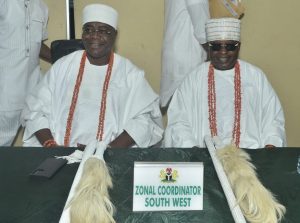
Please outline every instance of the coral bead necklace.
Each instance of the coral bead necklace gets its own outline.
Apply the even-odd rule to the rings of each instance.
[[[238,61],[237,61],[234,68],[235,69],[234,82],[234,120],[232,136],[232,140],[237,147],[239,147],[240,141],[240,134],[241,136],[240,130],[241,108],[241,85],[240,66]],[[211,133],[211,136],[217,136],[218,134],[217,128],[216,111],[216,98],[215,85],[214,72],[214,68],[212,64],[209,65],[208,78],[208,99],[209,121],[209,125]]]
[[[81,59],[80,66],[77,77],[75,86],[73,92],[72,100],[71,103],[67,120],[66,130],[64,138],[64,147],[68,147],[70,142],[70,138],[73,118],[77,102],[80,88],[84,72],[85,65],[86,59],[87,58],[86,51],[84,51]],[[103,138],[104,130],[104,126],[106,107],[106,101],[108,88],[111,75],[114,58],[114,53],[112,52],[109,60],[108,67],[106,73],[105,80],[103,85],[101,103],[99,116],[98,129],[96,139],[102,142]]]

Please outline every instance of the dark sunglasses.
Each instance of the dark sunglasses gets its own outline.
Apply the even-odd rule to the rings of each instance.
[[[212,51],[219,51],[223,48],[227,51],[234,51],[238,48],[239,44],[238,42],[236,43],[229,43],[225,44],[217,43],[210,43],[208,44]]]

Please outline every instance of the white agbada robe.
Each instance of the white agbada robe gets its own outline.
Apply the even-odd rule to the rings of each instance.
[[[241,129],[240,148],[263,148],[266,144],[271,144],[278,147],[286,146],[285,121],[283,111],[279,100],[275,92],[268,81],[264,73],[258,68],[246,62],[239,60],[240,64],[241,78],[242,103],[241,112]],[[208,104],[208,75],[209,61],[198,67],[185,79],[183,83],[175,93],[169,106],[168,113],[168,125],[166,129],[164,143],[166,147],[192,147],[194,146],[205,147],[204,140],[204,135],[210,135]],[[232,140],[232,134],[234,118],[234,69],[223,71],[215,70],[216,111],[217,127],[218,135],[224,144],[230,144]]]
[[[138,147],[147,147],[157,143],[161,140],[163,131],[162,127],[161,114],[159,108],[159,99],[150,86],[144,77],[144,72],[136,67],[128,60],[116,54],[115,54],[113,67],[106,100],[106,109],[103,140],[107,143],[109,143],[125,130],[135,141]],[[24,146],[41,146],[34,135],[35,132],[44,128],[49,128],[58,144],[63,146],[67,121],[70,105],[83,51],[77,51],[57,61],[34,91],[29,96],[26,101],[26,107],[23,111],[22,118],[26,125],[24,136]],[[72,124],[72,128],[70,140],[70,146],[76,146],[77,143],[85,145],[96,138],[98,128],[100,107],[102,95],[102,89],[108,65],[102,66],[91,65],[87,59]]]
[[[198,65],[206,60],[206,53],[201,44],[206,43],[205,24],[209,17],[209,5],[207,0],[165,0],[165,20],[164,35],[162,53],[162,69],[160,89],[160,102],[162,106],[166,106],[171,97],[186,75]]]

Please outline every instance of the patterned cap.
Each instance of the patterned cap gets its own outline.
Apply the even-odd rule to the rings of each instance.
[[[240,20],[239,20],[235,18],[219,18],[217,19],[211,19],[206,22],[206,34],[207,40],[208,42],[212,41],[221,40],[231,40],[240,41]]]

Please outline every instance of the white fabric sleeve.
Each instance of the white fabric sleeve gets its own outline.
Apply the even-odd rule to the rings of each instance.
[[[43,23],[42,36],[42,40],[44,40],[48,39],[48,32],[47,28],[48,22],[48,9],[47,5],[42,2],[44,4],[41,4],[41,5],[43,12],[42,11],[44,18]]]
[[[277,147],[283,147],[287,146],[286,140],[285,127],[285,120],[283,110],[280,101],[272,87],[265,76],[263,74],[262,87],[262,105],[263,109],[262,110],[262,129],[263,141],[265,145],[269,144],[273,145]]]
[[[200,42],[198,43],[202,44],[206,43],[205,22],[210,18],[209,11],[209,5],[208,0],[185,0],[187,7],[188,12],[190,16],[194,28],[194,32],[195,38]]]
[[[159,99],[158,95],[154,92],[149,84],[144,77],[144,72],[133,68],[130,72],[135,73],[132,75],[128,75],[128,82],[131,86],[131,90],[126,102],[126,104],[123,128],[133,139],[138,147],[148,147],[158,143],[162,138],[163,131],[162,118],[161,113],[159,107]]]
[[[129,120],[126,125],[125,130],[134,140],[135,141],[137,146],[140,147],[148,147],[153,145],[157,143],[162,139],[163,129],[162,130],[161,116],[159,108],[159,104],[158,99],[150,105],[142,112],[137,116]]]
[[[8,1],[6,0],[0,0],[0,3],[1,9],[3,5],[1,4],[4,4],[5,1]]]
[[[43,78],[43,79],[33,90],[27,97],[26,100],[25,107],[22,112],[21,118],[21,122],[24,127],[25,125],[25,133],[24,131],[23,141],[29,140],[30,138],[34,137],[34,133],[39,130],[46,128],[50,129],[49,119],[51,108],[51,101],[52,95],[51,90],[49,84],[51,76],[51,69]]]
[[[177,91],[176,89],[175,94],[174,94],[168,109],[168,123],[167,127],[165,131],[164,142],[164,147],[182,147],[187,148],[195,146],[199,146],[197,140],[194,136],[190,122],[189,115],[193,106],[190,102],[191,95],[186,95],[185,93],[192,90],[186,85],[186,80]]]
[[[7,10],[7,0],[0,0],[0,18],[3,14],[4,16],[4,14]]]

